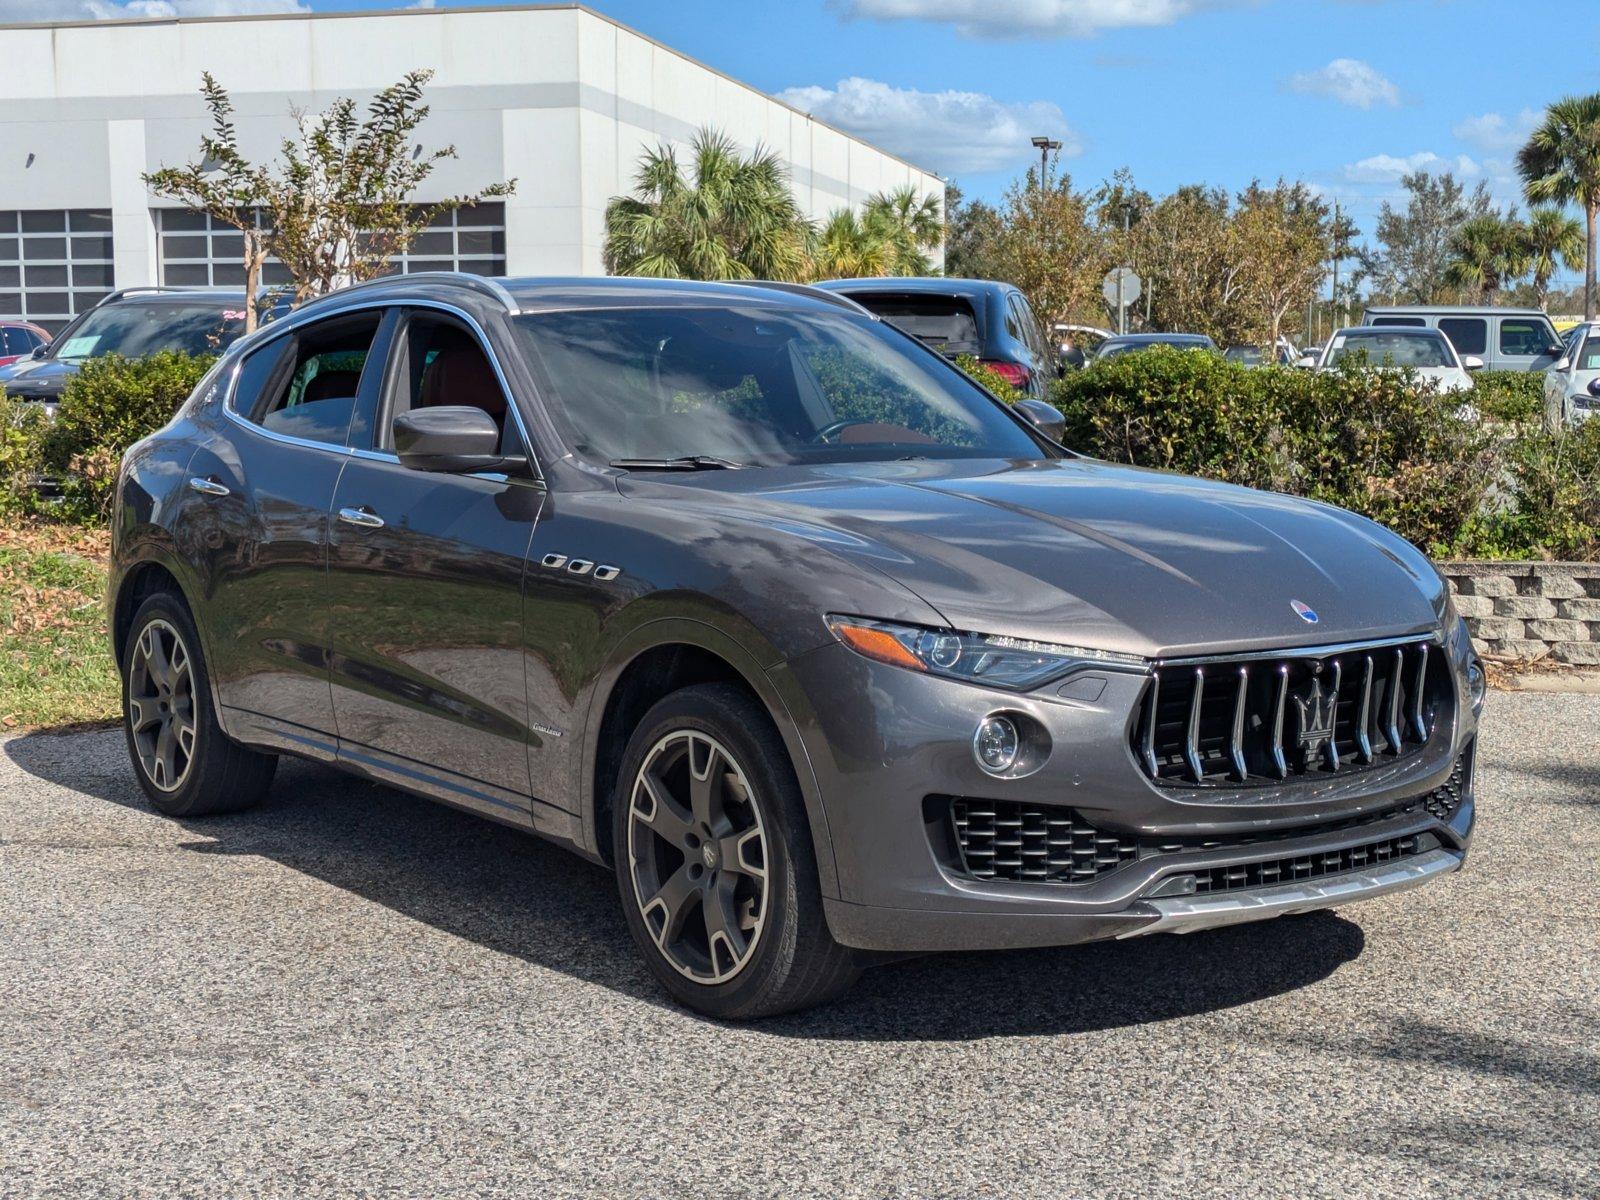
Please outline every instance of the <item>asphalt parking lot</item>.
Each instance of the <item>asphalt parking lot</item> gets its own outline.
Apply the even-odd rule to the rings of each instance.
[[[0,1196],[1182,1196],[1597,1196],[1600,1187],[1600,696],[1493,694],[1483,748],[1479,833],[1467,870],[1426,891],[1267,925],[1066,950],[931,958],[876,970],[838,1006],[753,1027],[719,1026],[667,1005],[635,960],[606,873],[531,839],[439,807],[303,765],[285,765],[270,802],[245,816],[174,823],[143,808],[115,732],[9,738],[0,753]]]

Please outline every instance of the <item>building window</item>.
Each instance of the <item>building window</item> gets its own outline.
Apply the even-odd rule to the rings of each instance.
[[[114,274],[110,210],[26,210],[0,212],[0,316],[34,322],[55,333],[81,311],[86,311],[112,290]]]
[[[206,214],[182,209],[156,209],[154,213],[158,237],[161,284],[172,286],[244,286],[243,235],[235,228]],[[408,252],[393,259],[391,273],[431,270],[458,270],[487,275],[505,274],[504,204],[487,203],[441,215],[415,239]],[[292,283],[284,265],[270,256],[263,265],[263,286],[276,287]]]

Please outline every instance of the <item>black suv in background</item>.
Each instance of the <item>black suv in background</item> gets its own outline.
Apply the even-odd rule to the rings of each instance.
[[[1059,363],[1022,292],[1010,284],[992,281],[936,277],[922,278],[892,277],[825,281],[814,286],[844,295],[949,358],[970,354],[1030,397],[1045,399],[1050,380],[1059,373]]]
[[[198,355],[219,353],[240,336],[244,329],[246,298],[242,291],[231,289],[150,288],[116,291],[68,324],[54,340],[12,365],[0,369],[0,386],[12,397],[53,406],[84,360],[109,354],[138,359],[161,351],[180,351]]]

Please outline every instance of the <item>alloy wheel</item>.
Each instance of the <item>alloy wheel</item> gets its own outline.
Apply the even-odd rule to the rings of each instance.
[[[137,757],[147,778],[158,789],[169,793],[183,786],[192,766],[196,732],[196,719],[191,656],[181,636],[171,624],[156,618],[143,627],[128,666],[128,721]]]
[[[630,873],[640,916],[661,954],[680,974],[708,986],[723,983],[737,975],[755,954],[766,920],[769,860],[765,828],[746,775],[730,751],[717,740],[699,731],[679,730],[660,739],[646,757],[633,782],[629,803],[628,848]]]

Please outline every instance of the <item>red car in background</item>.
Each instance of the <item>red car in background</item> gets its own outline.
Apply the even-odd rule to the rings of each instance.
[[[0,366],[8,366],[29,356],[39,347],[51,342],[51,333],[36,325],[21,321],[0,321]]]

